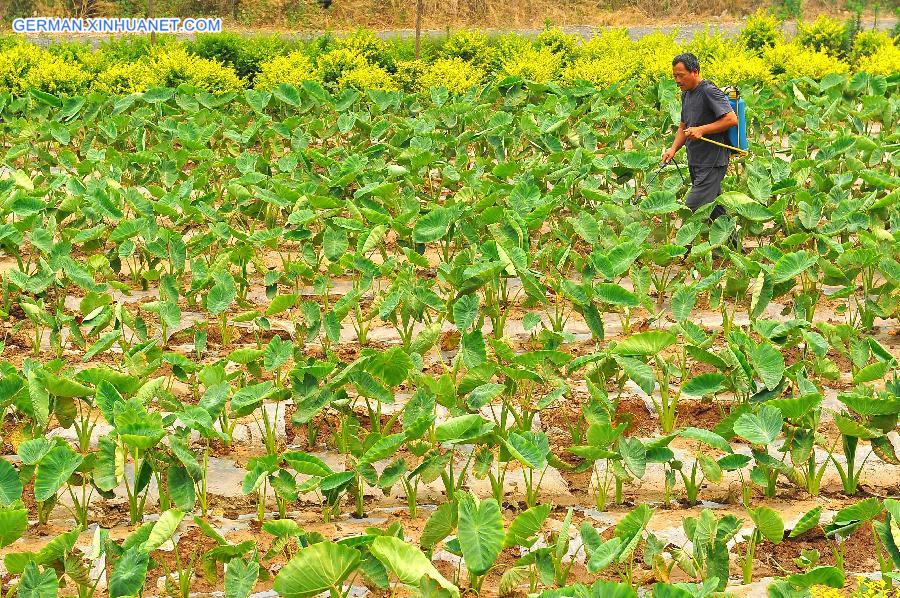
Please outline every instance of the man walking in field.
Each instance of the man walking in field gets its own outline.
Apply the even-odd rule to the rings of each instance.
[[[688,207],[695,211],[699,208],[714,201],[721,192],[721,187],[729,161],[730,150],[702,140],[706,138],[721,143],[728,143],[726,131],[739,122],[724,93],[712,83],[700,77],[700,63],[694,54],[684,52],[673,59],[673,76],[682,93],[681,121],[673,143],[662,155],[662,163],[668,163],[683,146],[687,145],[688,165],[692,186],[685,202]],[[710,216],[711,221],[724,213],[722,206],[716,206]]]

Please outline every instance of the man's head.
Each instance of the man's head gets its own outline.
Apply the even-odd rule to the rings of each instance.
[[[672,63],[673,69],[673,76],[678,86],[682,91],[693,90],[699,83],[701,79],[700,74],[700,66],[697,57],[691,53],[683,53],[678,55],[674,58]]]

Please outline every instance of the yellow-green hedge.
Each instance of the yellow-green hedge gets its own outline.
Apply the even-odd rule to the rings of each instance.
[[[798,77],[820,78],[828,74],[864,71],[878,75],[890,75],[900,72],[900,48],[885,32],[860,32],[841,56],[837,44],[840,21],[823,18],[802,26],[797,39],[787,42],[782,38],[779,21],[761,11],[748,19],[745,29],[733,38],[708,28],[685,45],[677,42],[677,32],[654,32],[634,42],[623,28],[604,29],[587,41],[555,29],[548,29],[533,39],[511,33],[492,37],[481,31],[464,30],[453,33],[443,43],[416,60],[370,31],[361,30],[342,38],[324,37],[296,50],[264,60],[242,79],[229,64],[191,54],[186,44],[167,39],[157,46],[136,45],[137,51],[122,52],[115,44],[93,49],[81,43],[64,43],[45,49],[8,36],[0,40],[0,90],[20,94],[31,88],[65,96],[94,90],[116,94],[134,93],[156,86],[175,86],[185,83],[210,92],[225,92],[247,88],[270,89],[281,83],[301,84],[312,79],[336,91],[345,88],[416,91],[440,85],[453,92],[463,92],[488,81],[514,76],[536,82],[569,85],[587,83],[601,88],[630,80],[644,87],[671,76],[671,59],[682,51],[691,51],[699,57],[703,75],[721,86],[748,83],[767,84]]]

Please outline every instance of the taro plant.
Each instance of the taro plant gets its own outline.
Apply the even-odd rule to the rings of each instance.
[[[728,546],[729,541],[740,531],[741,521],[733,515],[716,516],[712,509],[703,509],[698,517],[686,517],[683,522],[684,531],[692,546],[690,552],[683,549],[673,549],[673,557],[678,566],[690,576],[709,580],[716,579],[715,588],[720,591],[725,588],[729,578],[730,553]]]

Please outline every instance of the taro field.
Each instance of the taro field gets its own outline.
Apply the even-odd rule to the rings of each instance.
[[[416,94],[380,91],[329,93],[316,83],[216,95],[180,87],[116,97],[99,94],[61,98],[38,91],[0,97],[0,266],[0,415],[0,579],[4,596],[290,596],[535,596],[652,597],[877,595],[885,597],[900,568],[900,363],[900,156],[898,145],[899,78],[859,75],[796,80],[744,92],[750,118],[751,155],[732,159],[718,218],[684,208],[687,174],[683,161],[652,176],[677,124],[680,102],[675,84],[562,87],[509,79],[453,95],[438,87]]]

